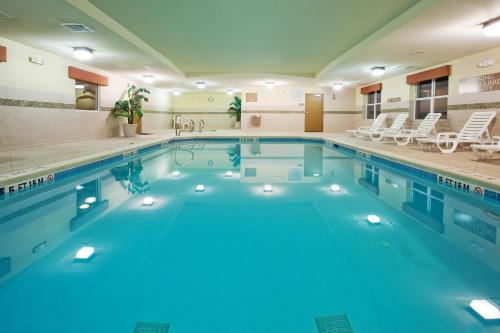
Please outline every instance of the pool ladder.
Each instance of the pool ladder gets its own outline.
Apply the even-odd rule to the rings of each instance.
[[[173,124],[174,126],[175,132],[175,136],[180,136],[182,132],[192,132],[194,131],[196,126],[194,120],[181,114],[179,114],[174,116]],[[198,132],[202,133],[202,131],[205,127],[205,123],[203,119],[200,119],[198,123]]]

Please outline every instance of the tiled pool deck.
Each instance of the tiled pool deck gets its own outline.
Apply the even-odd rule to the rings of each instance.
[[[238,137],[242,136],[251,137],[308,137],[329,139],[336,143],[402,162],[431,169],[436,172],[462,178],[500,191],[500,155],[495,159],[487,161],[476,161],[473,153],[468,149],[449,155],[442,154],[438,152],[425,152],[417,145],[402,147],[392,144],[386,144],[354,138],[342,133],[267,132],[245,132],[234,130],[221,130],[213,132],[209,131],[201,133],[184,133],[182,137]],[[11,184],[25,179],[48,174],[57,171],[94,161],[161,142],[174,137],[173,131],[167,131],[154,134],[129,138],[117,137],[66,143],[52,144],[21,148],[11,150],[7,149],[0,150],[0,186]]]

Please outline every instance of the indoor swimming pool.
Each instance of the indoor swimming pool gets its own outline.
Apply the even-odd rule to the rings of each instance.
[[[344,332],[500,332],[500,320],[485,320],[468,305],[474,300],[500,301],[500,248],[496,237],[500,222],[500,194],[482,187],[319,140],[263,139],[180,140],[125,154],[91,166],[54,174],[5,189],[0,201],[0,333],[53,332],[94,333],[155,332],[190,333],[281,332],[285,333]]]

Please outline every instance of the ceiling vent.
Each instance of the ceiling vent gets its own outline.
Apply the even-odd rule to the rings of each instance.
[[[4,12],[0,11],[0,19],[11,19],[14,18],[10,15]]]
[[[94,30],[88,27],[83,24],[77,23],[61,23],[61,27],[62,26],[74,32],[94,32]]]

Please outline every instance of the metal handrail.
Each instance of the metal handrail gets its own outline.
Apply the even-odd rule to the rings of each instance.
[[[186,131],[193,132],[195,128],[195,121],[181,114],[179,114],[174,116],[174,123],[175,135],[179,137],[182,131]],[[186,122],[178,121],[182,118],[183,118],[187,121]]]

